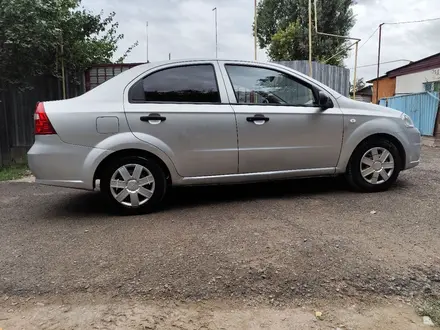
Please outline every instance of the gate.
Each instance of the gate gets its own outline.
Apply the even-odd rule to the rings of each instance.
[[[424,93],[410,94],[404,95],[381,99],[379,104],[391,108],[402,111],[410,117],[414,121],[414,125],[418,128],[422,135],[427,136],[434,136],[435,125],[439,106],[439,93],[437,92],[430,93],[429,91]]]

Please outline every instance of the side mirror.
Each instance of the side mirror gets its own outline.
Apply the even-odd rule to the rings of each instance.
[[[324,92],[320,90],[318,94],[319,96],[318,104],[321,109],[324,110],[331,108],[334,106],[332,101],[328,95]]]

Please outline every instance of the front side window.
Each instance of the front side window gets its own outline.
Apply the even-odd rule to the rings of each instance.
[[[233,65],[226,65],[226,69],[232,83],[238,104],[276,104],[298,106],[312,106],[316,105],[315,97],[312,89],[288,75],[278,71],[270,69],[249,66]]]
[[[205,65],[192,65],[169,68],[155,72],[142,79],[130,88],[129,95],[129,102],[158,102],[181,103],[220,103],[220,98],[214,68],[211,64]]]

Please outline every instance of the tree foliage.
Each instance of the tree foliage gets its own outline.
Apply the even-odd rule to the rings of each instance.
[[[117,33],[118,23],[114,21],[115,13],[105,16],[101,13],[96,14],[81,8],[81,0],[0,0],[0,82],[6,82],[16,84],[24,84],[32,77],[49,74],[59,77],[62,61],[67,73],[73,77],[95,63],[106,63],[111,61],[118,47],[118,42],[125,36]],[[121,60],[125,57],[135,44],[124,55]]]
[[[364,78],[360,78],[356,80],[356,92],[362,89],[367,86],[367,85],[364,80]],[[350,93],[353,93],[354,89],[354,86],[352,82],[350,82]]]
[[[257,35],[260,48],[267,48],[268,56],[273,60],[303,60],[308,59],[309,53],[308,42],[308,0],[263,0],[258,4],[257,19]],[[348,36],[351,29],[355,22],[353,12],[351,6],[354,0],[317,0],[317,5],[318,31],[337,35]],[[329,58],[342,49],[348,42],[344,39],[324,36],[313,33],[312,40],[312,45],[313,49],[312,56],[313,60],[320,61]],[[343,60],[347,55],[347,50],[332,59],[327,64],[341,65]]]

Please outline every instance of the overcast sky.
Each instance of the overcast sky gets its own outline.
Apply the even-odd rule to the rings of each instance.
[[[146,21],[149,21],[149,59],[153,61],[168,59],[168,52],[174,58],[190,58],[215,57],[215,28],[213,7],[218,7],[219,57],[237,59],[253,59],[253,40],[251,27],[253,20],[253,0],[83,0],[84,7],[98,13],[102,9],[106,14],[115,11],[117,20],[120,24],[119,31],[126,36],[120,44],[120,54],[138,39],[140,45],[127,57],[127,62],[146,62]],[[353,7],[358,20],[350,35],[362,39],[361,46],[382,22],[397,22],[440,17],[440,0],[357,0],[358,4]],[[438,34],[440,30],[440,20],[424,23],[383,26],[382,61],[404,60],[416,60],[440,52],[440,44]],[[378,37],[377,33],[359,50],[358,66],[372,64],[377,61],[377,45]],[[376,67],[359,68],[358,76],[363,77],[367,80],[376,76]],[[381,74],[407,63],[403,61],[396,63],[381,65]],[[354,51],[346,61],[347,68],[353,69],[354,64]],[[259,50],[259,60],[267,60],[264,50]]]

